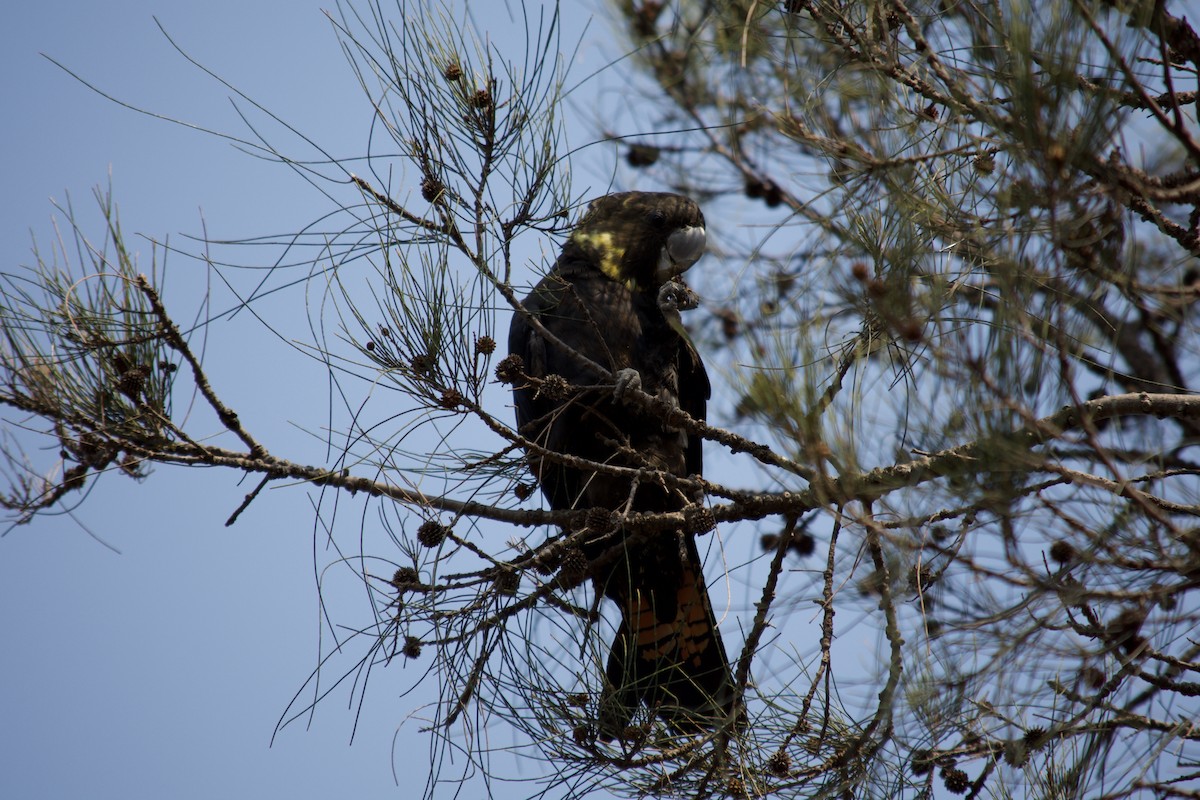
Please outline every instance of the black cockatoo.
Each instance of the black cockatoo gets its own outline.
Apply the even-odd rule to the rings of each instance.
[[[603,509],[617,513],[679,511],[697,500],[653,476],[655,470],[682,477],[702,473],[702,439],[666,422],[665,416],[627,402],[623,396],[633,386],[703,421],[710,387],[703,363],[681,324],[679,312],[697,305],[694,293],[675,279],[700,259],[705,247],[705,220],[696,202],[677,194],[630,192],[596,198],[571,233],[551,271],[523,302],[524,308],[553,338],[613,374],[605,385],[595,369],[542,333],[518,310],[509,333],[509,352],[520,357],[528,377],[561,376],[568,384],[590,388],[553,392],[518,379],[514,391],[519,433],[549,451],[643,471],[638,480],[561,464],[531,451],[530,465],[552,509]],[[609,654],[599,711],[599,734],[605,738],[621,737],[641,701],[681,732],[714,727],[729,719],[734,705],[733,679],[704,580],[701,562],[692,533],[670,531],[628,541],[618,522],[617,531],[596,531],[582,546],[596,590],[617,603],[623,616]]]

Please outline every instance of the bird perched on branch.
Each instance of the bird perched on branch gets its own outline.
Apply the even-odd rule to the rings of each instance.
[[[525,379],[517,379],[514,392],[519,433],[549,453],[529,452],[529,465],[552,509],[596,509],[613,513],[590,514],[582,548],[595,588],[618,605],[623,616],[610,650],[599,708],[599,734],[607,739],[621,736],[642,701],[680,732],[712,728],[731,718],[734,701],[733,679],[708,594],[693,531],[632,533],[620,522],[630,514],[698,510],[698,498],[682,490],[665,476],[685,477],[702,473],[702,439],[671,422],[673,408],[703,421],[711,388],[702,362],[683,327],[679,312],[695,307],[698,298],[677,278],[699,259],[705,248],[705,219],[694,201],[676,194],[631,192],[596,198],[571,233],[550,273],[535,287],[513,319],[509,337],[510,353],[521,358]],[[579,465],[580,461],[626,468],[621,475]],[[636,390],[664,402],[649,404]],[[569,465],[550,453],[574,457]]]

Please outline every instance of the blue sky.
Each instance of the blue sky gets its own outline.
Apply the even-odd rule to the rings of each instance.
[[[265,493],[231,529],[222,524],[250,488],[226,472],[158,468],[145,484],[105,478],[74,513],[45,516],[0,538],[0,798],[37,798],[413,796],[429,772],[429,740],[405,719],[422,698],[400,695],[412,677],[401,664],[376,674],[351,745],[356,710],[347,691],[322,702],[309,729],[294,724],[269,745],[277,720],[316,663],[320,622],[315,588],[313,514],[304,488]],[[53,239],[51,198],[63,204],[69,196],[89,231],[99,231],[90,191],[111,177],[125,229],[197,251],[185,236],[236,238],[294,230],[329,208],[330,203],[285,169],[247,156],[215,137],[136,113],[96,94],[39,54],[45,53],[105,91],[141,108],[223,130],[242,131],[226,90],[176,53],[153,21],[155,16],[180,46],[340,156],[362,152],[369,116],[321,9],[327,2],[218,0],[199,4],[127,1],[102,3],[48,2],[13,4],[0,31],[0,101],[4,107],[0,245],[4,271],[32,263],[31,232],[45,248]],[[310,400],[292,370],[294,353],[247,314],[210,333],[211,377],[223,395],[280,455],[303,454],[313,441],[290,423]],[[201,262],[177,255],[170,259],[167,300],[183,317],[194,312],[207,287]],[[302,388],[284,404],[275,390],[290,383]],[[151,250],[147,240],[134,241],[148,272]],[[530,788],[518,783],[507,796],[524,796]],[[605,156],[591,165],[603,176]]]

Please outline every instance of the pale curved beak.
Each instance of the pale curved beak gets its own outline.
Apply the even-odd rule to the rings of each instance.
[[[656,277],[661,283],[686,271],[703,255],[706,245],[706,232],[703,226],[681,228],[669,236],[660,256]]]

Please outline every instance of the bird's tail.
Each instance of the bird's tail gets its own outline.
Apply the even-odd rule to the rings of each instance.
[[[610,650],[600,706],[599,732],[604,739],[622,738],[641,701],[681,733],[714,728],[732,719],[735,702],[734,681],[705,583],[698,551],[691,536],[685,536],[682,548],[671,548],[677,555],[671,560],[680,561],[680,569],[638,570],[640,576],[619,599],[623,617]]]

